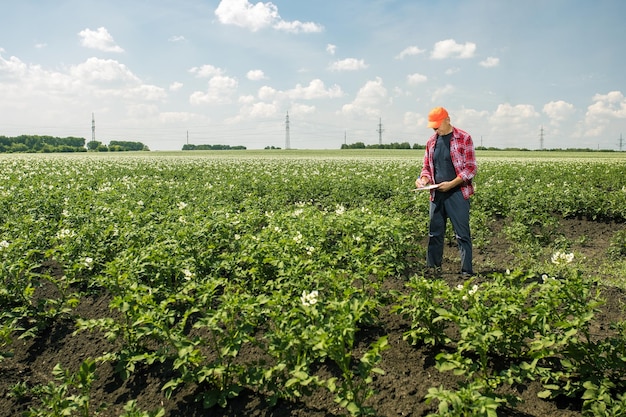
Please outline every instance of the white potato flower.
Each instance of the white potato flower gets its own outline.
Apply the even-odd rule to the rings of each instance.
[[[319,294],[317,290],[314,290],[309,293],[308,294],[306,290],[304,290],[300,298],[303,305],[306,306],[311,306],[317,303]]]
[[[74,237],[75,235],[75,234],[72,230],[68,229],[62,229],[57,232],[57,238],[61,239]]]
[[[470,291],[469,290],[469,295],[471,295],[475,294],[478,290],[479,289],[478,285],[474,285]]]
[[[557,251],[552,255],[551,260],[552,263],[557,265],[561,265],[571,263],[574,259],[574,253],[567,253],[559,251]]]

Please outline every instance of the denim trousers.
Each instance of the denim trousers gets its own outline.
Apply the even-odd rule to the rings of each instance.
[[[427,265],[430,267],[440,267],[442,262],[446,231],[447,219],[451,221],[456,237],[461,259],[461,272],[466,273],[473,274],[472,261],[472,243],[469,220],[470,218],[470,201],[464,198],[460,189],[445,193],[436,191],[434,201],[430,202],[429,216],[430,220],[427,256]]]

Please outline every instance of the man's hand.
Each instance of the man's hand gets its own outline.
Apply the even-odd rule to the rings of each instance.
[[[445,192],[447,192],[463,184],[463,180],[459,177],[457,177],[454,179],[455,180],[442,182],[439,184],[438,191]]]
[[[428,185],[429,183],[428,179],[424,177],[418,177],[415,182],[416,188],[422,188]]]

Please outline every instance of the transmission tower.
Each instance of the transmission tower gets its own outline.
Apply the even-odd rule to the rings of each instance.
[[[285,149],[290,149],[290,137],[289,118],[288,111],[287,111],[285,123]]]
[[[540,133],[540,150],[543,150],[544,146],[544,130],[543,126],[541,126]]]
[[[621,133],[620,136],[619,143],[619,147],[620,153],[623,149],[623,138]]]
[[[95,117],[93,111],[92,114],[92,142],[95,141]]]
[[[382,127],[382,120],[383,119],[379,118],[379,123],[377,133],[378,131],[379,137],[379,145],[382,145],[382,132],[384,131]]]

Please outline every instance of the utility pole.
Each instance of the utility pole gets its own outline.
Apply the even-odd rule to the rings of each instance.
[[[287,110],[285,125],[285,149],[290,149],[290,137],[289,118],[288,112]]]
[[[544,146],[544,130],[543,126],[541,126],[540,133],[540,150],[543,150]]]
[[[379,118],[379,123],[377,133],[378,131],[379,137],[379,145],[382,145],[382,133],[384,130],[382,128],[382,120],[383,119]]]

